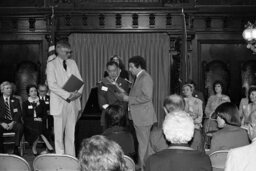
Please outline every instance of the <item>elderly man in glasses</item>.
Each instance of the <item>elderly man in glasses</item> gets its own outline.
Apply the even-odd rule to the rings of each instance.
[[[71,47],[69,43],[65,41],[61,41],[57,43],[56,48],[57,56],[47,62],[47,80],[50,91],[50,114],[53,115],[54,121],[55,150],[57,154],[67,154],[75,156],[75,147],[74,142],[75,126],[79,112],[80,112],[81,108],[80,98],[83,90],[83,86],[78,90],[73,91],[75,92],[70,92],[62,88],[72,75],[82,80],[79,70],[76,63],[71,57]]]
[[[250,145],[247,145],[242,147],[231,149],[228,154],[226,164],[225,171],[255,171],[256,169],[256,111],[255,111],[249,116],[248,133],[248,134],[252,142]]]

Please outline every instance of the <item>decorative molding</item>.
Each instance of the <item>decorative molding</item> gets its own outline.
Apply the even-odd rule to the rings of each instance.
[[[116,26],[117,28],[121,28],[122,24],[122,19],[121,21],[122,17],[121,14],[116,14],[115,18],[116,20]]]
[[[132,17],[132,27],[134,28],[138,28],[138,14],[133,14]]]
[[[205,18],[205,23],[206,29],[210,29],[211,27],[211,19],[212,18],[209,17]]]
[[[85,13],[82,17],[82,24],[83,26],[87,26],[88,25],[87,20],[88,19],[86,14]]]
[[[231,18],[226,16],[223,18],[223,29],[226,29],[228,26],[228,20]]]
[[[17,18],[12,18],[11,20],[12,24],[12,28],[15,30],[18,29],[18,22]]]
[[[67,26],[71,26],[71,15],[66,15],[65,18],[65,25]]]
[[[155,14],[150,14],[149,17],[149,25],[151,28],[155,26]]]
[[[105,25],[105,16],[102,14],[100,14],[99,17],[99,25],[100,27],[104,27]]]
[[[167,26],[171,26],[172,24],[172,17],[170,13],[169,12],[166,16],[166,24]]]
[[[35,29],[35,25],[36,19],[34,17],[30,17],[32,18],[29,18],[29,29],[30,31],[34,31]]]

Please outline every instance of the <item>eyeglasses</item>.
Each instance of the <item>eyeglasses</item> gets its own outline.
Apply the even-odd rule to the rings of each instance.
[[[63,50],[63,52],[67,55],[68,54],[72,54],[72,53],[71,49],[70,51],[67,51]]]
[[[40,92],[47,92],[47,90],[37,90]]]

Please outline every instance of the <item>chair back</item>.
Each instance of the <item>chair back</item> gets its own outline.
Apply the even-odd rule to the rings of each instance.
[[[226,161],[228,152],[230,150],[218,150],[220,151],[216,151],[212,153],[208,156],[210,156],[210,158],[212,165],[213,171],[224,171]]]
[[[80,171],[80,165],[78,159],[72,156],[68,155],[50,154],[44,154],[38,156],[34,159],[33,164],[34,171],[55,171],[59,170],[64,171]]]
[[[31,169],[27,161],[23,159],[23,158],[16,155],[10,154],[0,154],[0,170],[3,171],[31,171]]]
[[[129,169],[126,171],[135,171],[135,164],[133,160],[133,159],[126,155],[124,155],[124,159],[127,167]]]

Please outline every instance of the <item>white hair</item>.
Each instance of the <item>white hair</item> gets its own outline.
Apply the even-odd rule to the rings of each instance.
[[[12,86],[10,82],[6,81],[2,82],[0,86],[1,87],[1,91],[3,94],[4,88],[4,87],[8,85]]]
[[[183,111],[174,111],[170,113],[172,114],[166,116],[164,121],[163,124],[163,131],[166,138],[169,142],[177,144],[187,143],[192,139],[194,132],[194,125],[193,120],[189,115],[189,114]]]

